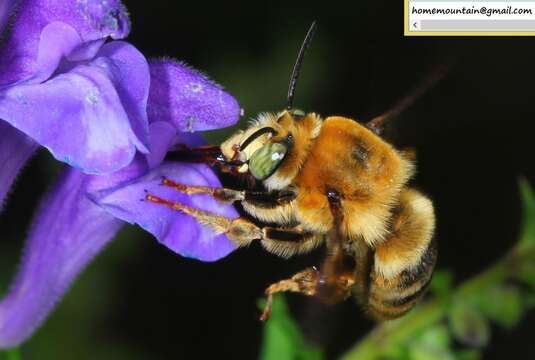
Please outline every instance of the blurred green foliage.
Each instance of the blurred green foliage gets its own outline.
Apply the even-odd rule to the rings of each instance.
[[[21,351],[17,348],[11,350],[3,352],[0,352],[0,360],[21,360],[22,358],[20,352]]]
[[[456,287],[453,286],[453,275],[446,271],[437,271],[433,278],[431,288],[434,298],[419,306],[408,315],[400,319],[380,324],[342,358],[345,360],[386,359],[417,360],[455,359],[468,360],[476,360],[482,357],[480,350],[491,342],[491,323],[509,329],[515,326],[526,312],[535,306],[535,195],[527,181],[522,179],[519,184],[523,207],[523,219],[520,239],[505,257],[473,278]],[[320,350],[307,344],[297,325],[292,319],[282,295],[274,298],[272,318],[266,324],[261,360],[298,359],[322,359],[322,354]]]
[[[323,355],[321,350],[308,343],[301,333],[298,326],[292,318],[283,296],[276,296],[273,302],[271,317],[266,323],[260,357],[261,360],[323,360]],[[263,308],[265,302],[261,301],[259,306]]]

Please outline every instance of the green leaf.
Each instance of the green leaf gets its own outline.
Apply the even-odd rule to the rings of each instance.
[[[481,352],[478,350],[463,350],[455,353],[455,358],[458,360],[479,360],[483,357],[482,356]]]
[[[22,358],[19,348],[16,348],[12,349],[4,351],[0,351],[0,360],[21,360]]]
[[[446,348],[436,348],[423,345],[417,345],[409,347],[409,359],[414,360],[435,360],[439,359],[444,360],[455,360],[454,354],[450,350]]]
[[[292,318],[283,296],[276,296],[273,301],[271,317],[266,323],[264,331],[263,341],[261,350],[260,359],[265,360],[323,360],[323,355],[321,350],[314,346],[307,343],[300,331],[299,328]],[[260,304],[262,309],[264,304]]]
[[[450,300],[451,300],[453,279],[451,272],[444,270],[438,270],[434,272],[430,286],[430,289],[442,303],[449,304]]]
[[[524,261],[519,264],[515,264],[516,267],[514,275],[517,279],[528,285],[535,291],[535,258],[531,261]]]
[[[436,325],[429,328],[424,331],[418,338],[418,343],[433,347],[439,347],[448,348],[450,345],[450,335],[447,326],[440,324],[441,325]]]
[[[535,308],[535,294],[533,293],[528,293],[530,294],[526,294],[523,298],[524,307],[529,310]]]
[[[519,186],[522,202],[523,214],[520,240],[517,246],[519,251],[522,252],[535,249],[535,194],[527,180],[524,178],[520,178],[519,182]]]
[[[407,344],[401,344],[403,345],[391,346],[385,347],[381,349],[380,357],[378,358],[382,359],[386,359],[407,360],[411,360],[410,357],[408,346],[405,345]]]
[[[448,329],[445,325],[440,324],[431,327],[422,332],[418,337],[410,343],[408,348],[409,352],[409,359],[414,360],[425,360],[444,359],[446,360],[455,358],[450,348],[450,335]]]
[[[479,310],[474,307],[463,302],[458,301],[453,306],[448,314],[450,326],[452,333],[461,343],[471,346],[478,347],[482,347],[488,344],[490,337],[490,327],[488,321]]]
[[[507,328],[511,328],[518,323],[522,316],[524,308],[522,296],[518,288],[511,286],[498,286],[481,296],[479,303],[479,308],[488,318]]]

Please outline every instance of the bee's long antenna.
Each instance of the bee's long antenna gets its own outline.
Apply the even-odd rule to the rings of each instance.
[[[416,101],[421,96],[445,77],[452,64],[445,64],[438,66],[416,87],[406,96],[400,99],[391,109],[367,122],[366,126],[377,134],[380,135],[384,129],[386,123],[393,118],[397,116]]]
[[[305,38],[299,51],[297,59],[293,69],[290,81],[287,98],[287,110],[292,109],[295,91],[296,86],[300,71],[304,58],[306,52],[311,42],[317,27],[316,25],[316,21],[314,21],[309,28]]]

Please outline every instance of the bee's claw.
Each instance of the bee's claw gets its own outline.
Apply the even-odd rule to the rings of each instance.
[[[268,294],[265,307],[264,308],[263,312],[260,318],[260,320],[265,322],[266,321],[269,319],[272,311],[272,304],[273,296],[272,294]]]

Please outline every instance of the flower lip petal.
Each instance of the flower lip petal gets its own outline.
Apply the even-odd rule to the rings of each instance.
[[[149,121],[167,121],[174,124],[178,131],[190,132],[214,129],[230,126],[236,123],[240,115],[240,108],[236,100],[219,86],[200,73],[182,63],[167,59],[153,59],[149,61],[151,76],[151,83],[148,108]]]
[[[112,58],[99,57],[90,63],[76,66],[67,73],[58,75],[41,84],[23,84],[0,91],[0,117],[28,135],[51,151],[56,158],[91,174],[109,173],[118,170],[131,162],[138,147],[142,151],[146,149],[134,132],[120,97],[115,88],[115,84],[126,79],[117,79],[110,72],[117,66]],[[147,68],[142,62],[134,62],[132,66],[142,72]],[[133,110],[142,113],[141,106]],[[139,119],[141,127],[143,119]],[[123,100],[127,96],[123,93]]]
[[[211,197],[206,195],[196,195],[192,196],[181,193],[169,187],[161,186],[161,180],[163,176],[178,182],[190,185],[220,186],[218,179],[207,166],[198,164],[164,163],[147,174],[124,186],[107,191],[103,191],[91,194],[91,198],[98,204],[115,216],[125,221],[137,224],[154,235],[158,241],[172,250],[184,256],[204,261],[215,261],[227,255],[235,249],[235,245],[223,234],[216,234],[211,228],[200,224],[192,217],[160,205],[145,201],[141,201],[145,195],[145,190],[164,198],[234,219],[239,215],[231,205],[223,206]]]

